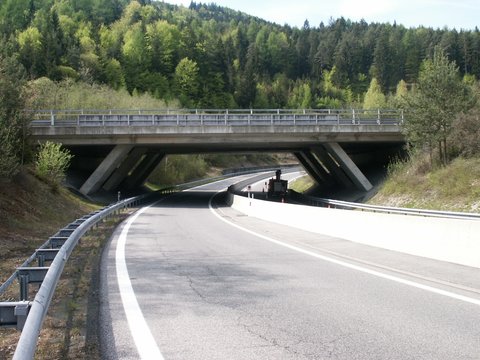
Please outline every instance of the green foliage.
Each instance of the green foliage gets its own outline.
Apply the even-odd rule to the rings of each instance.
[[[199,70],[198,66],[196,62],[187,58],[183,58],[176,67],[175,71],[174,80],[177,93],[183,105],[189,106],[193,105],[197,97],[198,91],[198,76]]]
[[[203,155],[169,155],[159,164],[149,177],[148,181],[163,186],[168,186],[195,180],[202,178],[205,174],[207,170],[207,166]]]
[[[468,110],[474,103],[474,98],[470,87],[461,80],[458,69],[455,64],[449,60],[440,48],[436,48],[432,60],[425,60],[422,65],[417,90],[408,97],[408,118],[405,124],[405,131],[408,139],[416,148],[428,148],[433,162],[433,150],[438,146],[440,162],[445,165],[447,163],[449,154],[447,146],[447,140],[451,132],[453,121],[460,112]]]
[[[480,205],[479,201],[480,195],[480,159],[476,158],[467,159],[457,158],[446,166],[442,167],[432,168],[428,155],[420,152],[405,160],[400,160],[391,165],[388,179],[383,185],[378,194],[372,199],[371,203],[391,206],[456,211],[480,212]]]
[[[397,85],[395,95],[391,98],[390,99],[389,103],[391,108],[399,109],[403,109],[403,110],[407,109],[408,88],[406,82],[402,79]]]
[[[466,113],[462,113],[458,116],[457,116],[452,125],[452,132],[448,140],[451,143],[454,155],[459,155],[467,158],[480,156],[480,105],[477,104],[476,106]]]
[[[26,93],[24,89],[24,76],[23,69],[15,59],[10,57],[5,57],[0,53],[0,147],[2,155],[0,158],[0,178],[4,178],[11,179],[18,171],[20,166],[24,160],[26,149],[26,141],[28,117],[24,111],[27,103]]]
[[[291,93],[288,103],[288,108],[305,109],[310,109],[312,106],[312,96],[310,87],[309,83],[298,82],[294,87]]]
[[[365,95],[364,101],[363,108],[367,110],[378,109],[384,109],[386,106],[386,98],[382,91],[378,82],[375,77],[371,81],[369,88]]]
[[[58,82],[55,82],[45,77],[29,82],[30,91],[33,95],[31,106],[35,109],[153,109],[178,108],[179,104],[175,101],[171,101],[167,103],[163,100],[155,98],[148,94],[141,94],[131,95],[123,88],[115,90],[105,85],[90,84],[79,82],[75,82],[70,79]]]
[[[63,149],[61,144],[48,141],[45,143],[41,144],[35,161],[35,171],[38,176],[43,179],[54,185],[58,185],[65,177],[65,173],[68,168],[73,157],[67,149]]]
[[[405,79],[409,85],[418,82],[422,61],[432,56],[434,46],[439,45],[448,52],[448,60],[460,66],[459,72],[471,83],[480,74],[480,36],[480,32],[424,28],[406,28],[400,25],[355,22],[342,18],[314,27],[307,23],[301,28],[281,26],[235,11],[215,5],[192,2],[188,8],[175,6],[162,2],[118,0],[86,0],[70,2],[63,0],[5,0],[0,3],[0,37],[11,40],[7,43],[11,55],[17,55],[31,79],[46,77],[56,81],[69,78],[81,80],[90,84],[106,84],[117,90],[125,87],[130,94],[148,94],[168,101],[175,97],[179,98],[183,106],[221,107],[354,107],[360,105],[372,78],[376,79],[385,95],[392,93],[401,79]]]

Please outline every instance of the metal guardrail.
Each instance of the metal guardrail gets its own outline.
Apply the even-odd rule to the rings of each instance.
[[[263,126],[274,125],[278,126],[346,125],[401,125],[405,119],[403,110],[322,109],[302,109],[298,110],[282,109],[188,109],[116,110],[82,110],[39,110],[33,111],[31,126],[180,126]]]
[[[20,302],[0,302],[0,319],[1,325],[23,329],[13,358],[15,360],[33,359],[40,331],[56,287],[66,262],[80,239],[89,230],[97,223],[127,207],[134,207],[146,201],[153,201],[155,197],[176,191],[171,188],[154,193],[146,194],[123,200],[78,219],[59,231],[51,237],[14,272],[0,288],[0,293],[4,292],[17,278],[20,284]],[[33,301],[28,301],[28,287],[29,283],[41,284],[39,289]],[[38,259],[38,266],[30,266],[33,261]],[[51,261],[51,266],[45,266],[45,261]]]
[[[354,210],[367,211],[381,213],[405,215],[411,215],[429,217],[457,219],[463,219],[480,220],[480,214],[459,212],[443,211],[419,209],[414,209],[393,207],[389,207],[372,205],[355,203],[343,201],[312,197],[301,194],[292,190],[289,190],[289,197],[293,200],[301,202],[303,204],[314,206],[336,208],[341,209]]]
[[[0,295],[18,278],[20,285],[20,302],[0,302],[0,326],[15,327],[22,332],[13,359],[18,360],[33,359],[35,352],[39,334],[59,279],[63,271],[65,264],[81,237],[95,225],[99,222],[117,212],[128,207],[135,207],[145,202],[154,202],[156,197],[168,194],[193,186],[197,181],[126,199],[94,212],[76,220],[57,232],[35,251],[0,287]],[[239,171],[218,177],[219,180],[233,176],[250,174],[266,170],[262,167]],[[28,301],[28,283],[36,283],[41,285],[33,301]],[[36,259],[39,266],[30,266]],[[45,262],[51,262],[51,266],[45,266]]]

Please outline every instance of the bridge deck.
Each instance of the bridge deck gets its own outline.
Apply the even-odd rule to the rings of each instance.
[[[403,112],[394,110],[215,110],[112,110],[102,111],[72,110],[58,111],[49,110],[36,112],[31,125],[32,135],[39,140],[46,139],[54,139],[70,145],[95,144],[154,144],[191,143],[200,144],[233,143],[258,144],[272,142],[279,144],[303,143],[333,141],[363,142],[368,141],[394,142],[403,141],[400,127],[403,121]]]

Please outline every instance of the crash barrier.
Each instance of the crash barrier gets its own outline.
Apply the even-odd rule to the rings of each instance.
[[[272,222],[295,227],[320,234],[344,239],[359,243],[414,255],[473,267],[480,268],[480,219],[479,214],[458,213],[416,210],[381,207],[375,207],[366,211],[369,205],[340,202],[334,200],[318,199],[317,206],[311,206],[289,203],[294,197],[287,197],[287,203],[273,202],[247,198],[244,193],[242,197],[232,188],[229,192],[229,202],[233,208],[248,215]]]
[[[41,246],[14,272],[0,288],[1,295],[17,278],[20,286],[20,300],[16,302],[0,302],[0,326],[15,327],[22,331],[13,359],[18,360],[33,359],[39,334],[60,276],[69,257],[82,236],[93,227],[101,221],[120,212],[121,210],[132,207],[137,207],[141,204],[154,201],[159,197],[177,191],[173,188],[168,188],[154,193],[146,194],[122,200],[78,219],[61,229]],[[33,300],[29,300],[29,284],[40,284],[40,287]],[[36,267],[32,264],[37,260]]]

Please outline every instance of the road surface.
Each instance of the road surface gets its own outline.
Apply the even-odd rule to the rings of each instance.
[[[102,298],[101,317],[103,358],[112,359],[321,359],[480,359],[480,270],[400,254],[249,218],[221,204],[221,194],[211,199],[219,190],[226,188],[231,179],[174,195],[136,213],[118,228],[104,254],[102,278]]]

